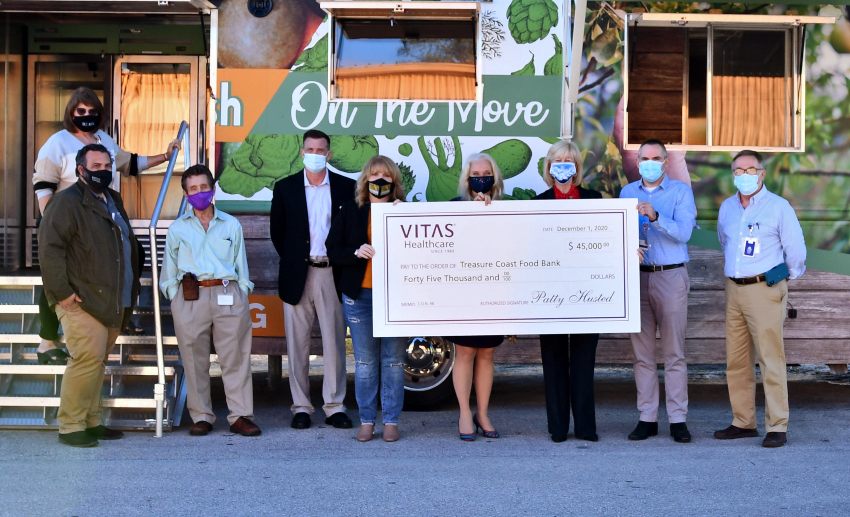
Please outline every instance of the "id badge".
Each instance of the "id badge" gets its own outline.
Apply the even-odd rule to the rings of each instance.
[[[743,255],[747,257],[753,257],[760,252],[760,248],[759,239],[755,237],[744,238]]]
[[[234,298],[232,294],[219,294],[217,297],[217,304],[220,306],[232,306],[234,303]]]

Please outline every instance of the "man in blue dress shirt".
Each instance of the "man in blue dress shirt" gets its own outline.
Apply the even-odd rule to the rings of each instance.
[[[625,186],[620,193],[620,198],[638,198],[638,205],[641,246],[640,285],[641,307],[641,332],[630,335],[635,358],[634,371],[637,393],[637,405],[640,415],[638,424],[628,436],[629,440],[643,440],[658,433],[659,384],[656,357],[656,329],[660,331],[659,345],[664,364],[664,383],[666,395],[666,408],[671,435],[676,442],[687,443],[692,440],[686,424],[688,403],[687,382],[687,367],[683,345],[686,337],[689,280],[686,265],[689,259],[687,245],[695,225],[696,211],[693,193],[688,184],[670,178],[664,173],[668,155],[664,144],[657,140],[647,140],[638,150],[638,165],[641,179]]]
[[[763,447],[780,447],[785,444],[789,413],[783,333],[788,288],[786,278],[796,279],[805,272],[806,249],[802,230],[793,208],[785,199],[768,191],[764,186],[765,171],[761,155],[755,151],[745,150],[738,153],[733,160],[732,167],[737,194],[725,200],[721,205],[718,218],[718,235],[724,254],[724,274],[726,278],[726,327],[727,381],[733,418],[731,426],[713,433],[716,439],[732,439],[758,436],[756,419],[754,362],[757,354],[765,393],[765,420],[767,433],[762,443]]]

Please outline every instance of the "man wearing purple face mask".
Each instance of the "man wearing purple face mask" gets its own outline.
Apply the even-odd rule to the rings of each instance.
[[[253,397],[250,359],[251,335],[248,294],[254,286],[249,277],[242,229],[238,220],[216,208],[212,203],[214,195],[214,177],[206,166],[196,164],[183,173],[181,183],[192,209],[178,218],[168,229],[160,287],[170,302],[187,388],[187,406],[193,422],[189,432],[194,436],[204,436],[212,430],[215,419],[210,396],[210,341],[214,342],[220,364],[229,414],[230,432],[244,436],[258,436],[262,431],[253,421]]]

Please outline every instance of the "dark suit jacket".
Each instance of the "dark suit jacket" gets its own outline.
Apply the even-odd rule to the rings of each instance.
[[[354,252],[363,244],[368,242],[368,228],[370,208],[370,202],[359,208],[353,199],[343,203],[338,214],[334,217],[326,244],[329,259],[333,265],[337,292],[339,296],[343,293],[355,300],[359,296],[368,261],[355,256]]]
[[[279,296],[285,302],[295,306],[300,300],[303,292],[307,274],[310,246],[309,224],[304,183],[304,170],[276,182],[274,188],[270,216],[270,236],[280,258],[279,267]],[[355,181],[340,175],[328,171],[331,194],[331,220],[335,217],[343,203],[354,196]]]
[[[598,199],[602,197],[601,193],[593,190],[585,189],[578,185],[579,194],[581,199]],[[541,193],[534,198],[536,199],[556,199],[554,193],[554,187]]]

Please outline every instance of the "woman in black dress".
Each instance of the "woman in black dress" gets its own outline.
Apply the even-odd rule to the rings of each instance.
[[[493,362],[494,350],[503,340],[505,336],[450,336],[446,338],[455,344],[455,359],[452,376],[455,391],[459,405],[458,433],[462,441],[474,441],[479,430],[486,438],[498,438],[499,434],[488,417],[489,400],[493,382]],[[493,200],[501,199],[503,189],[503,181],[501,171],[491,156],[482,153],[470,156],[463,167],[459,182],[459,197],[454,200],[480,201],[487,205]],[[476,399],[476,414],[471,413],[470,400],[473,383],[475,387]]]
[[[541,352],[544,378],[548,428],[552,442],[564,442],[568,435],[571,409],[573,414],[575,436],[581,440],[597,441],[594,393],[594,377],[595,357],[599,334],[559,334],[540,336]],[[581,188],[582,174],[581,154],[575,145],[566,141],[560,141],[553,144],[547,153],[544,164],[544,179],[551,188],[537,196],[536,199],[590,199],[601,198],[601,193]]]

